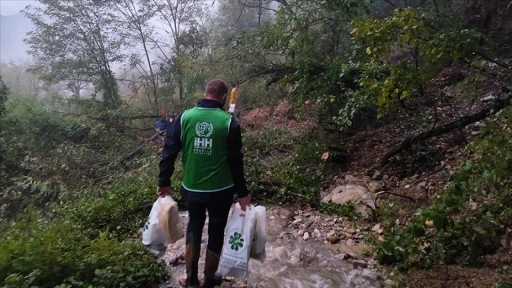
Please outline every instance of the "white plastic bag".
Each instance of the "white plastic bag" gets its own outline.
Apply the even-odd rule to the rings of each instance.
[[[231,214],[226,227],[223,249],[221,254],[218,272],[224,277],[228,276],[243,279],[247,278],[249,273],[248,268],[248,262],[250,257],[263,261],[265,257],[266,232],[265,232],[265,208],[262,206],[254,207],[252,204],[244,213],[238,203],[233,206]],[[260,231],[260,235],[256,236],[257,231]],[[258,226],[258,220],[260,220],[260,225]]]
[[[148,219],[144,226],[142,236],[142,243],[147,247],[149,251],[159,256],[163,254],[166,250],[168,245],[175,242],[179,239],[183,237],[184,233],[180,223],[179,211],[177,203],[171,198],[173,197],[166,195],[168,196],[158,198],[154,203]]]
[[[258,260],[264,262],[266,258],[266,248],[265,250],[266,244],[266,208],[263,206],[257,206],[252,208],[250,212],[255,214],[256,222],[255,231],[252,245],[251,246],[250,258]]]

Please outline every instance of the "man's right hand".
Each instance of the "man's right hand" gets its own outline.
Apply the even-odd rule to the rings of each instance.
[[[156,193],[157,195],[161,197],[166,197],[164,196],[170,195],[170,186],[165,186],[167,187],[158,187]]]
[[[242,198],[239,198],[239,204],[242,210],[242,211],[246,211],[246,207],[249,207],[251,204],[251,196],[249,193],[248,195]]]

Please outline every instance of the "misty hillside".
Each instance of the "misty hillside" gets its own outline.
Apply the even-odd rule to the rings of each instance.
[[[31,30],[33,26],[30,21],[21,14],[8,16],[0,16],[0,61],[5,62],[20,59],[25,59],[29,57],[26,51],[28,47],[23,41],[27,32]]]

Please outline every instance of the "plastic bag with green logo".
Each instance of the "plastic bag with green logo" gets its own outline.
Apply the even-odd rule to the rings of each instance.
[[[254,212],[255,207],[252,205],[247,208],[245,212],[241,210],[240,206],[237,202],[233,207],[225,230],[224,243],[220,259],[218,271],[221,275],[225,277],[227,276],[239,279],[244,279],[248,277],[248,263],[251,251],[251,246],[253,242],[256,229],[256,224],[257,218]]]

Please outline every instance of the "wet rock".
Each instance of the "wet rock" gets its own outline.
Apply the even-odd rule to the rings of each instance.
[[[425,181],[421,181],[423,182],[418,183],[416,187],[420,190],[424,190],[427,186],[427,182]]]
[[[353,270],[348,273],[346,287],[372,287],[371,283],[378,281],[381,277],[370,269],[364,269],[362,270]]]
[[[331,234],[328,234],[326,238],[327,241],[331,244],[335,244],[341,241],[341,238],[335,233]]]
[[[377,181],[370,181],[372,182],[368,183],[368,189],[369,189],[371,193],[375,193],[383,190],[383,186],[381,182]]]
[[[380,171],[378,170],[376,170],[373,174],[372,179],[375,180],[380,180],[382,177],[382,175]]]
[[[347,174],[346,176],[345,174],[345,182],[348,183],[355,183],[359,181],[360,180],[356,177],[352,175]]]
[[[279,238],[282,239],[288,240],[293,239],[293,236],[291,235],[292,233],[288,231],[284,231],[280,233]]]
[[[354,260],[350,261],[356,270],[357,269],[362,268],[366,268],[368,267],[368,263],[366,261],[362,260]]]
[[[367,187],[360,185],[356,185],[348,184],[346,185],[341,185],[337,187],[330,193],[322,199],[322,202],[326,203],[330,201],[336,204],[342,204],[346,203],[350,201],[354,204],[356,211],[360,213],[364,216],[368,215],[367,206],[374,210],[376,209],[375,202],[372,195]]]
[[[185,244],[185,240],[186,239],[182,238],[176,242],[172,244],[168,245],[166,252],[163,258],[163,259],[167,264],[168,265],[174,265],[179,264],[180,260],[180,259],[184,259]]]
[[[347,239],[345,242],[346,245],[349,246],[354,246],[356,243],[356,241],[352,239]]]
[[[313,212],[307,212],[302,215],[305,217],[309,217],[313,215]]]
[[[316,222],[312,220],[307,221],[304,225],[304,228],[308,228],[309,227],[314,223]]]
[[[283,246],[278,246],[280,247],[275,247],[272,252],[272,253],[277,260],[281,261],[285,261],[289,260],[288,257],[289,259],[286,248]]]

